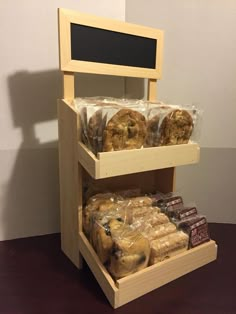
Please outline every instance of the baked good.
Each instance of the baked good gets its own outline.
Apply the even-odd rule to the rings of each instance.
[[[188,111],[181,109],[176,109],[167,114],[160,123],[159,130],[159,134],[160,136],[159,141],[159,146],[168,145],[187,144],[189,140],[193,130],[194,125],[193,124],[193,120],[191,116]]]
[[[149,260],[150,265],[152,265],[158,262],[160,262],[166,259],[176,255],[188,249],[188,242],[189,238],[187,234],[182,231],[177,231],[168,235],[152,241],[151,244],[150,262]]]
[[[98,143],[98,137],[99,129],[102,125],[102,109],[98,109],[90,118],[87,126],[87,130],[88,138],[90,145],[91,149],[95,155],[99,150]]]
[[[168,223],[161,224],[153,227],[154,226],[150,227],[147,226],[142,232],[143,236],[147,238],[150,242],[154,240],[170,234],[174,232],[176,232],[176,225],[170,222],[166,222]]]
[[[105,217],[105,221],[99,220],[101,221],[97,220],[95,224],[94,222],[93,229],[91,235],[91,241],[94,248],[98,256],[103,264],[109,262],[112,251],[113,245],[113,240],[112,236],[115,231],[119,228],[121,228],[125,225],[121,218],[115,218],[115,214],[112,219],[111,217],[112,217],[111,213],[109,216]]]
[[[103,151],[105,152],[121,150],[130,149],[137,149],[142,147],[144,143],[146,136],[147,132],[146,127],[146,119],[142,114],[137,111],[132,110],[127,108],[124,108],[120,110],[109,120],[103,133]]]
[[[90,232],[91,226],[91,218],[93,213],[97,211],[106,211],[111,210],[117,208],[119,202],[123,200],[123,198],[115,193],[99,193],[90,198],[87,202],[86,206],[83,210],[83,228],[86,235],[88,236]]]
[[[146,267],[148,263],[150,252],[150,245],[148,240],[140,233],[136,231],[131,229],[128,225],[124,225],[122,228],[118,229],[112,234],[113,240],[113,246],[111,255],[110,262],[109,270],[113,277],[117,279],[128,275],[138,271]],[[112,223],[111,221],[110,225],[111,231],[113,228]]]

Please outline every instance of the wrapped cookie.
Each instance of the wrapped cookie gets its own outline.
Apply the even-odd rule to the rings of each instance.
[[[191,138],[194,134],[194,139],[196,142],[196,134],[199,133],[199,123],[202,112],[198,110],[193,106],[177,106],[167,105],[170,107],[160,113],[159,126],[158,130],[159,134],[159,146],[171,145],[186,144],[190,141]]]
[[[177,231],[168,235],[152,241],[151,244],[151,248],[150,259],[149,264],[152,265],[158,262],[164,261],[164,260],[174,256],[188,249],[188,245],[189,239],[188,235],[182,231]]]
[[[146,127],[146,119],[144,115],[137,110],[126,108],[122,108],[109,119],[103,133],[103,151],[106,152],[122,150],[133,149],[138,149],[143,147],[145,140],[147,132]]]

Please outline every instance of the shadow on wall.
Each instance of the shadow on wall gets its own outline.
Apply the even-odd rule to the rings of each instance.
[[[59,193],[58,160],[57,141],[42,143],[35,132],[35,125],[44,122],[49,122],[57,118],[56,105],[56,100],[61,97],[62,83],[60,71],[52,70],[53,71],[37,72],[32,73],[25,71],[15,73],[8,78],[8,83],[10,98],[10,103],[14,127],[22,129],[22,142],[20,148],[16,151],[11,151],[9,156],[10,164],[8,184],[6,187],[4,195],[4,206],[1,219],[4,227],[3,234],[3,239],[10,239],[57,232],[59,231]],[[124,79],[119,77],[88,75],[85,74],[76,76],[76,96],[90,96],[103,95],[117,97],[124,97],[125,91]],[[138,95],[143,95],[143,87],[142,80],[138,80],[137,88],[138,92],[134,97]],[[133,90],[128,97],[132,97]]]

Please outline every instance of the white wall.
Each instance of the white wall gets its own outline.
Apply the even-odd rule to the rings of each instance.
[[[201,162],[195,166],[181,167],[177,169],[177,189],[182,192],[186,200],[195,200],[201,212],[207,215],[209,221],[236,223],[235,199],[236,173],[235,157],[236,153],[236,125],[235,121],[236,113],[236,61],[235,57],[236,45],[236,2],[232,0],[223,1],[219,0],[147,0],[126,0],[126,21],[165,30],[163,77],[158,86],[159,98],[174,103],[194,103],[204,110],[201,140]]]
[[[85,0],[75,1],[69,0],[47,1],[25,0],[18,1],[6,0],[0,2],[0,142],[0,240],[55,232],[59,232],[59,203],[57,141],[56,100],[61,94],[61,79],[58,64],[57,8],[62,7],[100,16],[125,20],[125,0]],[[110,94],[116,96],[122,96],[124,91],[124,80],[117,78],[101,77],[81,75],[78,79],[80,95]]]

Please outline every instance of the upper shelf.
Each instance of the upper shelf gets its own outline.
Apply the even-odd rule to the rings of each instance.
[[[121,151],[98,153],[97,157],[90,151],[87,148],[83,143],[79,142],[78,145],[78,160],[80,163],[93,178],[99,179],[134,173],[135,173],[173,167],[177,166],[197,163],[199,161],[200,153],[199,145],[194,143],[181,145],[167,146],[138,149]]]

